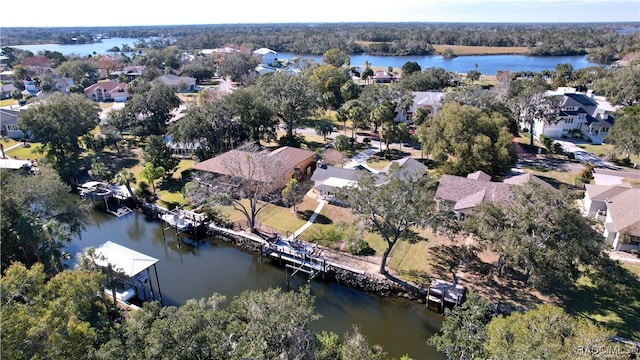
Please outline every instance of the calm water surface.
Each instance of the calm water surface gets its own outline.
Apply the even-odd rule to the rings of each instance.
[[[560,63],[567,63],[578,69],[598,65],[587,61],[586,56],[570,56],[548,57],[516,55],[493,55],[461,56],[451,59],[446,59],[438,55],[412,56],[377,56],[362,54],[350,56],[350,62],[352,66],[362,66],[366,60],[373,66],[380,67],[392,66],[398,68],[410,61],[417,62],[423,69],[431,67],[441,67],[448,71],[466,73],[475,69],[475,65],[478,64],[478,71],[485,75],[495,75],[498,70],[519,71],[528,71],[539,72],[543,70],[554,70],[556,65]],[[46,50],[59,52],[65,55],[74,54],[82,56],[93,54],[105,54],[107,50],[115,46],[122,48],[122,44],[129,44],[132,48],[139,39],[127,38],[110,38],[94,44],[66,45],[53,44],[39,45],[19,45],[13,47],[32,51],[35,55],[40,51]],[[322,60],[322,56],[312,56],[289,53],[279,53],[278,58],[283,60],[301,56],[312,59],[319,64]]]
[[[67,247],[73,255],[90,246],[96,247],[107,241],[112,241],[159,259],[157,266],[160,285],[165,305],[182,305],[187,299],[206,297],[216,292],[230,299],[246,290],[256,290],[287,286],[285,269],[266,261],[261,262],[258,255],[242,251],[219,241],[203,243],[196,248],[185,244],[178,248],[174,231],[167,230],[163,240],[163,228],[160,222],[151,220],[142,214],[135,213],[119,218],[96,211],[91,215],[91,221],[81,239],[76,239]],[[440,328],[441,318],[420,304],[403,300],[383,298],[317,279],[311,282],[312,293],[316,298],[316,310],[324,317],[311,325],[314,331],[326,330],[333,331],[341,335],[353,325],[357,325],[370,342],[382,345],[390,357],[399,357],[405,353],[416,359],[443,359],[443,356],[425,344],[426,339]],[[302,276],[291,279],[292,288],[306,283],[306,278]]]

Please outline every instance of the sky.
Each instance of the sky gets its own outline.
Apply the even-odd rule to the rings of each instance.
[[[191,3],[169,2],[154,0],[135,0],[102,4],[80,0],[53,1],[49,0],[29,0],[28,10],[21,11],[20,16],[5,16],[0,19],[0,36],[2,27],[120,26],[145,25],[219,24],[242,23],[301,23],[372,22],[510,22],[521,23],[544,22],[640,22],[640,0],[366,0],[323,0],[310,2],[295,0],[258,1],[254,0],[222,0],[207,2],[192,1]]]

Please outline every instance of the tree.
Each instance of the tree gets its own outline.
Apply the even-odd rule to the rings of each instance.
[[[340,107],[344,101],[342,97],[342,91],[345,83],[350,80],[347,69],[336,67],[332,65],[321,65],[312,69],[309,78],[316,86],[322,95],[322,98],[326,106],[330,109],[336,109]]]
[[[78,138],[87,134],[98,125],[100,109],[97,104],[78,94],[66,95],[55,93],[44,101],[33,106],[26,110],[19,113],[19,127],[26,132],[32,132],[42,143],[46,158],[50,161],[63,179],[68,180],[70,176],[75,175],[80,165],[79,156],[81,150]]]
[[[290,179],[286,187],[282,191],[281,195],[284,202],[287,206],[293,206],[293,210],[297,211],[296,205],[303,200],[305,195],[304,190],[298,180],[294,179]]]
[[[612,333],[582,318],[575,318],[567,314],[559,307],[547,304],[543,304],[532,310],[521,313],[516,312],[508,316],[494,318],[486,327],[487,337],[485,348],[489,358],[496,359],[518,358],[523,359],[598,359],[603,355],[598,351],[614,345],[610,340]]]
[[[143,158],[145,162],[153,165],[153,167],[161,167],[165,169],[165,174],[170,174],[174,172],[180,162],[181,161],[173,156],[173,150],[164,143],[162,136],[153,135],[148,138],[147,144],[144,149]]]
[[[557,288],[570,285],[580,274],[579,267],[597,263],[601,258],[604,245],[599,234],[591,227],[590,220],[582,215],[566,192],[532,182],[512,188],[512,197],[498,204],[484,203],[469,217],[466,224],[469,230],[480,238],[482,243],[500,254],[497,265],[498,275],[502,277],[504,266],[523,271],[525,282],[539,289]]]
[[[240,125],[248,130],[250,140],[260,146],[260,140],[270,141],[276,139],[276,130],[278,121],[273,115],[273,113],[261,95],[256,87],[249,87],[247,88],[239,88],[232,93],[224,97],[223,101],[228,104],[233,114],[239,117]]]
[[[294,138],[294,130],[297,126],[300,120],[315,113],[319,106],[319,94],[307,77],[282,72],[259,78],[258,86],[262,91],[263,96],[272,110],[275,116],[286,125],[286,139],[292,141]]]
[[[245,291],[223,308],[225,297],[215,294],[208,298],[188,300],[185,305],[160,308],[157,303],[147,304],[135,313],[115,331],[110,341],[102,345],[96,355],[98,359],[111,359],[127,354],[136,358],[173,359],[187,358],[192,359],[243,359],[247,358],[264,359],[286,358],[291,359],[312,359],[316,348],[316,341],[313,333],[309,328],[309,324],[319,318],[314,309],[314,299],[307,286],[298,291],[285,291],[277,289],[269,289],[265,291]]]
[[[595,81],[594,86],[594,90],[599,93],[604,94],[609,102],[613,104],[618,104],[626,106],[632,106],[637,104],[640,100],[640,71],[638,65],[634,66],[622,67],[612,69],[606,72],[604,77]]]
[[[280,199],[281,193],[278,188],[282,183],[281,174],[271,169],[278,169],[280,165],[265,154],[258,152],[258,147],[254,145],[246,145],[239,149],[233,150],[225,155],[225,160],[222,165],[227,175],[202,174],[200,181],[190,188],[188,196],[195,204],[204,205],[212,203],[231,206],[244,215],[251,232],[255,231],[257,216],[264,208]]]
[[[152,190],[155,195],[156,192],[155,185],[155,181],[165,176],[165,169],[162,167],[154,167],[152,163],[147,163],[140,173],[140,175],[148,181],[152,186]]]
[[[238,82],[246,85],[254,79],[255,79],[257,75],[254,69],[259,65],[259,60],[256,58],[241,52],[232,52],[234,53],[227,54],[218,66],[218,72],[221,76],[228,77],[231,81]]]
[[[422,70],[420,66],[417,62],[409,61],[404,64],[401,66],[403,76],[406,76],[411,74],[415,72],[418,72]]]
[[[451,309],[446,309],[443,323],[440,332],[432,336],[428,341],[429,344],[436,347],[438,351],[443,352],[448,359],[482,359],[487,358],[484,346],[487,340],[486,326],[491,320],[494,314],[493,305],[489,302],[481,297],[475,292],[469,292],[465,300],[462,304]]]
[[[109,179],[111,175],[111,170],[104,165],[104,163],[97,161],[93,161],[89,170],[89,175],[94,179],[100,181],[105,181]]]
[[[428,120],[431,116],[431,110],[426,108],[420,107],[416,109],[416,110],[413,114],[412,119],[413,123],[418,126],[422,124]]]
[[[352,133],[351,137],[355,139],[355,128],[364,128],[368,127],[369,123],[369,114],[362,103],[359,100],[355,99],[347,101],[340,109],[345,112],[345,119],[350,119],[352,122]]]
[[[487,114],[477,108],[448,101],[435,116],[433,120],[422,126],[419,132],[419,138],[421,142],[429,152],[433,151],[453,156],[453,158],[448,164],[447,172],[457,174],[467,174],[479,170],[483,171],[489,174],[501,174],[512,167],[516,159],[516,155],[511,142],[512,137],[507,128],[507,120],[497,113]]]
[[[350,66],[350,59],[348,54],[344,51],[338,48],[333,48],[324,52],[322,62],[328,65],[331,65],[335,67]]]
[[[43,263],[49,272],[63,271],[61,260],[67,257],[63,245],[82,233],[88,212],[87,204],[68,202],[69,186],[62,182],[58,174],[48,166],[41,164],[37,173],[25,176],[15,172],[9,173],[3,171],[0,177],[2,191],[0,195],[2,246],[0,247],[2,270],[6,269],[12,262],[20,262],[28,266],[38,262]]]
[[[435,187],[435,182],[426,175],[417,173],[409,173],[400,169],[395,163],[383,184],[378,185],[375,175],[364,171],[358,179],[357,185],[344,188],[340,195],[348,205],[365,223],[382,236],[387,245],[383,253],[379,272],[383,275],[387,273],[386,266],[388,255],[397,242],[407,236],[413,227],[421,227],[429,225],[435,228],[442,221],[442,213],[438,210],[434,199]]]
[[[117,185],[124,185],[132,198],[135,200],[136,198],[134,193],[131,187],[131,183],[136,183],[136,179],[133,173],[127,169],[122,169],[122,170],[118,172],[115,176],[114,180]]]
[[[341,151],[345,151],[351,147],[351,143],[350,138],[344,135],[340,134],[334,139],[334,145],[337,150]]]
[[[34,264],[30,269],[19,263],[13,263],[0,278],[1,313],[3,324],[1,342],[3,358],[22,359],[48,358],[53,359],[91,359],[101,339],[99,335],[108,333],[111,323],[105,320],[106,308],[95,294],[102,293],[102,275],[96,272],[84,271],[64,271],[48,279],[42,264]]]
[[[171,111],[178,107],[181,101],[177,96],[172,88],[160,82],[147,83],[142,80],[138,80],[130,84],[129,89],[133,94],[132,98],[126,102],[124,108],[114,112],[112,124],[120,131],[130,130],[135,135],[139,136],[160,135],[164,135],[167,130],[167,124],[172,117]]]
[[[454,50],[451,48],[449,47],[445,49],[443,53],[443,57],[446,59],[451,59],[456,57]]]
[[[316,134],[322,136],[324,141],[326,141],[328,135],[332,133],[334,128],[334,126],[332,122],[328,120],[320,120],[315,122],[315,130]]]
[[[471,82],[472,84],[476,81],[480,79],[481,74],[479,71],[475,70],[472,70],[467,73],[467,78],[472,81]]]
[[[613,144],[617,150],[621,152],[628,160],[631,154],[640,155],[640,105],[635,105],[621,109],[621,110],[616,113],[616,118],[613,126],[607,138],[607,141]]]

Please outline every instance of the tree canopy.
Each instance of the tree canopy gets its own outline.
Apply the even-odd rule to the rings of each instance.
[[[75,175],[80,165],[80,156],[81,149],[79,141],[80,137],[87,134],[98,125],[100,109],[97,104],[87,99],[83,95],[73,94],[68,96],[60,93],[54,93],[44,101],[33,106],[19,113],[19,127],[26,132],[32,132],[43,144],[43,150],[46,157],[64,180],[68,181],[70,176]]]
[[[447,102],[431,121],[424,123],[419,132],[419,138],[424,147],[434,153],[441,153],[452,157],[446,165],[446,172],[461,175],[481,170],[489,174],[498,175],[511,168],[515,162],[516,156],[511,142],[512,136],[508,130],[508,119],[496,112],[488,114],[477,108],[452,102]]]
[[[500,254],[498,262],[498,275],[501,276],[504,266],[524,272],[525,280],[538,289],[556,288],[570,285],[580,274],[579,267],[598,263],[601,258],[604,245],[601,236],[591,227],[590,220],[582,215],[574,205],[568,193],[530,181],[526,184],[512,187],[513,195],[510,199],[497,204],[485,203],[475,210],[467,221],[470,231],[481,238],[482,242]]]

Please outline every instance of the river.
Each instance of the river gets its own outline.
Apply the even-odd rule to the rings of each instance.
[[[246,290],[264,289],[287,286],[285,269],[266,260],[260,261],[259,255],[242,251],[219,240],[201,243],[197,248],[184,244],[178,249],[175,231],[169,230],[163,233],[163,223],[149,219],[144,214],[132,213],[119,218],[95,210],[91,215],[90,221],[81,238],[74,239],[66,248],[73,256],[89,246],[97,247],[107,241],[112,241],[158,259],[157,268],[164,305],[182,305],[187,299],[207,297],[216,292],[231,299]],[[315,278],[311,283],[312,294],[316,297],[316,310],[324,317],[311,325],[314,331],[329,330],[342,335],[355,324],[372,344],[381,344],[390,357],[398,358],[405,353],[416,359],[444,359],[443,355],[424,342],[441,327],[441,316],[430,310],[426,310],[424,305],[402,299],[383,298]],[[297,276],[289,282],[293,288],[306,283],[306,276]]]
[[[554,70],[556,65],[560,63],[566,63],[577,69],[599,65],[588,61],[585,56],[566,56],[550,57],[515,55],[485,55],[459,56],[452,59],[445,59],[439,55],[405,56],[378,56],[362,54],[350,56],[350,62],[352,66],[362,66],[366,60],[373,66],[380,67],[392,66],[398,68],[410,61],[417,62],[423,69],[431,67],[439,67],[449,71],[464,73],[474,70],[477,63],[479,73],[486,75],[495,75],[499,70],[540,72],[544,70]],[[31,51],[35,54],[43,50],[56,51],[66,55],[73,54],[83,56],[94,54],[105,54],[107,50],[116,46],[122,48],[123,43],[132,46],[139,39],[125,38],[110,38],[104,39],[100,43],[71,45],[48,44],[42,45],[18,45],[13,47]],[[279,53],[278,58],[283,60],[301,56],[313,59],[319,64],[323,56],[313,56],[288,53]]]

